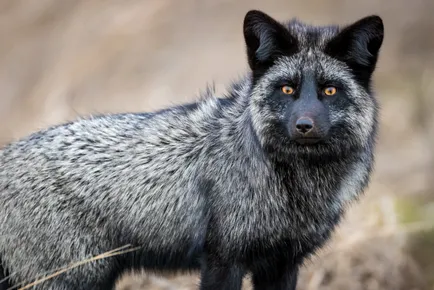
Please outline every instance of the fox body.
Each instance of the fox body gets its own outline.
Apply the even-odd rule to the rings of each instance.
[[[296,289],[298,266],[328,240],[334,228],[339,222],[347,204],[356,199],[368,185],[374,159],[378,106],[371,89],[371,79],[383,39],[383,25],[379,16],[368,16],[348,26],[312,27],[295,20],[285,23],[278,22],[263,12],[251,10],[244,18],[244,35],[251,72],[231,86],[226,96],[217,99],[210,90],[198,102],[149,113],[125,113],[84,118],[43,130],[5,146],[0,152],[0,259],[4,274],[14,273],[4,285],[33,280],[41,275],[72,263],[129,244],[140,248],[135,251],[83,265],[37,285],[36,289],[113,289],[116,280],[124,270],[142,268],[154,271],[201,271],[200,289],[240,289],[244,274],[251,273],[255,289]]]

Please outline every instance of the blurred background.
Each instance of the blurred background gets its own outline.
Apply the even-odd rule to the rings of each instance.
[[[1,0],[0,6],[0,146],[39,129],[87,114],[153,110],[192,100],[213,81],[219,94],[229,82],[244,73],[247,68],[241,23],[248,9],[260,9],[281,21],[296,17],[310,24],[347,24],[370,14],[379,14],[385,22],[385,39],[375,78],[375,85],[381,106],[381,126],[375,173],[370,188],[360,202],[352,206],[330,243],[315,257],[307,262],[301,273],[298,289],[312,290],[369,289],[434,289],[434,35],[434,0],[363,0],[291,0],[231,0],[61,0]],[[118,290],[161,289],[196,289],[198,276],[158,277],[141,273],[127,274],[118,284]],[[245,289],[251,289],[246,278]]]

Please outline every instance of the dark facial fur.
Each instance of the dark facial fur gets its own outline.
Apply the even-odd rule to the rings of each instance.
[[[0,152],[0,279],[8,272],[14,274],[8,284],[31,280],[49,271],[127,244],[141,247],[136,252],[102,260],[79,267],[41,284],[35,289],[112,289],[115,281],[125,270],[137,268],[160,271],[201,270],[201,289],[240,289],[243,276],[251,272],[255,289],[295,289],[299,265],[325,243],[344,212],[346,204],[356,199],[367,186],[372,168],[377,124],[377,104],[371,92],[371,82],[383,36],[382,20],[375,16],[365,18],[347,27],[313,27],[294,21],[282,24],[259,11],[249,11],[245,17],[244,28],[248,60],[252,73],[232,86],[226,98],[215,98],[211,91],[199,102],[151,113],[106,115],[82,119],[43,130],[6,146]],[[323,89],[329,86],[337,87],[337,94],[326,96]],[[283,84],[295,88],[292,95],[282,93]]]
[[[251,108],[255,127],[262,139],[262,144],[279,155],[283,152],[293,154],[344,155],[353,150],[358,150],[370,144],[376,128],[377,104],[370,92],[371,75],[374,69],[383,37],[383,26],[380,18],[374,16],[363,19],[344,29],[337,27],[308,27],[296,21],[281,25],[260,12],[251,12],[246,17],[244,25],[250,65],[253,70],[257,69],[251,101]],[[319,138],[320,142],[314,146],[300,146],[295,140],[300,137],[295,124],[300,118],[310,119],[314,125],[313,136]],[[288,84],[296,90],[292,96],[284,95],[281,91],[281,86]],[[329,86],[337,87],[337,93],[332,96],[324,95],[323,90]],[[261,40],[265,42],[268,53],[264,55]],[[270,41],[270,37],[280,39],[279,41]],[[282,39],[288,39],[285,43]]]

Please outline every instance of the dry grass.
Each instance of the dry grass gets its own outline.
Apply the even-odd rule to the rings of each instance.
[[[431,222],[434,185],[434,121],[433,116],[434,72],[432,31],[434,31],[433,0],[422,0],[410,3],[404,0],[384,1],[327,0],[319,2],[313,0],[275,1],[245,0],[234,1],[226,0],[130,0],[126,1],[104,0],[87,1],[83,0],[0,1],[0,88],[0,143],[5,143],[45,126],[73,118],[79,114],[150,110],[190,100],[207,82],[215,81],[218,91],[246,68],[241,27],[241,21],[247,9],[260,8],[281,19],[295,16],[312,23],[347,22],[368,14],[378,13],[385,19],[386,37],[376,76],[376,85],[382,107],[380,140],[377,155],[376,171],[370,189],[360,203],[351,207],[346,218],[327,247],[305,265],[300,277],[300,289],[313,290],[366,289],[370,290],[431,289],[434,275],[426,270],[434,260],[428,249],[415,245],[414,240],[420,236],[429,237],[433,232]],[[159,289],[194,289],[198,280],[198,276],[160,277],[138,273],[124,277],[119,283],[118,290]],[[403,196],[413,199],[422,195],[429,197],[413,211],[397,210],[397,200]],[[419,255],[415,254],[414,247],[419,247]],[[247,280],[244,288],[250,289]]]
[[[24,282],[19,283],[7,289],[12,290],[16,289],[21,290],[29,289],[40,284],[56,277],[68,271],[86,264],[94,262],[98,260],[104,259],[124,254],[135,251],[139,249],[139,247],[132,248],[131,245],[126,245],[106,252],[80,261],[78,261],[69,265],[42,275],[34,281],[28,284]],[[7,279],[8,277],[4,278]]]

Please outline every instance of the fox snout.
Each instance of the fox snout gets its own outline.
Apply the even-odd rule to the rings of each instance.
[[[291,131],[292,139],[301,144],[314,144],[326,138],[328,134],[329,128],[329,124],[328,119],[322,111],[321,113],[313,115],[305,113],[306,114],[301,114],[295,118],[293,118],[290,131]]]
[[[314,127],[314,123],[313,120],[307,117],[301,117],[303,118],[299,118],[296,123],[296,129],[300,134],[305,135],[309,135],[309,133],[313,131]]]
[[[317,126],[312,118],[307,117],[303,116],[303,117],[298,118],[294,124],[295,128],[294,132],[295,134],[294,138],[297,143],[302,144],[313,144],[318,142],[324,137],[321,133]]]

